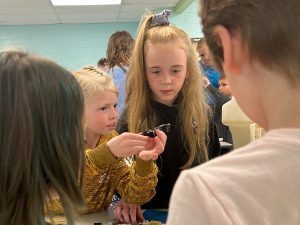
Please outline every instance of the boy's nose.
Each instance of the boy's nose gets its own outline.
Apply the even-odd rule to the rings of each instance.
[[[113,108],[111,111],[110,116],[112,118],[117,118],[118,116],[118,112],[117,108]]]

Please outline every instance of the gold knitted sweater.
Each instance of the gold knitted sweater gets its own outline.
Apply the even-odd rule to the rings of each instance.
[[[84,176],[83,180],[82,191],[86,206],[84,213],[91,213],[108,209],[110,203],[111,203],[113,194],[117,192],[121,195],[124,200],[131,203],[139,204],[143,204],[149,201],[155,194],[155,188],[157,184],[157,174],[158,170],[156,164],[152,161],[144,161],[138,158],[130,166],[125,162],[123,158],[116,158],[111,152],[106,143],[112,138],[118,135],[118,132],[114,132],[110,135],[106,136],[101,136],[95,149],[92,150],[87,148],[85,150],[85,155],[86,159]],[[46,211],[50,214],[62,214],[63,210],[59,198],[48,202],[46,206]]]

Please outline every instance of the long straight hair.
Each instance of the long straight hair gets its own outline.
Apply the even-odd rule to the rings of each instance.
[[[54,190],[60,197],[69,224],[74,224],[73,217],[74,208],[82,206],[83,202],[79,185],[82,179],[84,165],[82,119],[84,110],[83,97],[81,90],[76,80],[71,73],[49,60],[17,50],[8,50],[0,53],[0,147],[0,218],[1,224],[12,225],[26,224],[35,225],[45,224],[44,205],[46,199],[51,199],[50,189]]]
[[[150,23],[153,15],[148,15],[143,18],[141,22],[138,35],[136,41],[128,72],[126,91],[127,92],[126,105],[129,132],[140,132],[144,130],[156,126],[157,116],[151,107],[150,100],[151,102],[152,92],[147,82],[145,71],[145,63],[144,59],[148,48],[149,43],[161,43],[180,42],[179,47],[183,49],[187,56],[187,71],[188,77],[183,86],[181,91],[181,97],[178,102],[179,106],[179,122],[182,128],[181,135],[187,143],[189,156],[188,160],[182,168],[189,168],[196,158],[205,161],[208,159],[207,147],[208,139],[208,129],[209,125],[208,118],[208,107],[206,103],[201,80],[201,74],[196,55],[189,37],[184,31],[174,26],[168,25],[157,26],[151,28]]]

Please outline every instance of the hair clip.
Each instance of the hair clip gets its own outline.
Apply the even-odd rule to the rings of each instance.
[[[168,17],[171,13],[171,10],[164,10],[160,13],[156,14],[152,17],[152,20],[150,24],[150,28],[157,26],[165,25],[169,25],[169,22]]]
[[[96,73],[101,76],[104,76],[104,74],[102,70],[95,66],[91,65],[86,65],[88,66],[85,66],[82,68],[88,72]]]

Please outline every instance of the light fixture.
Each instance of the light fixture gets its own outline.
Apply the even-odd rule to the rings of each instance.
[[[89,5],[114,5],[121,4],[121,0],[51,0],[54,7],[55,6],[72,6]]]

